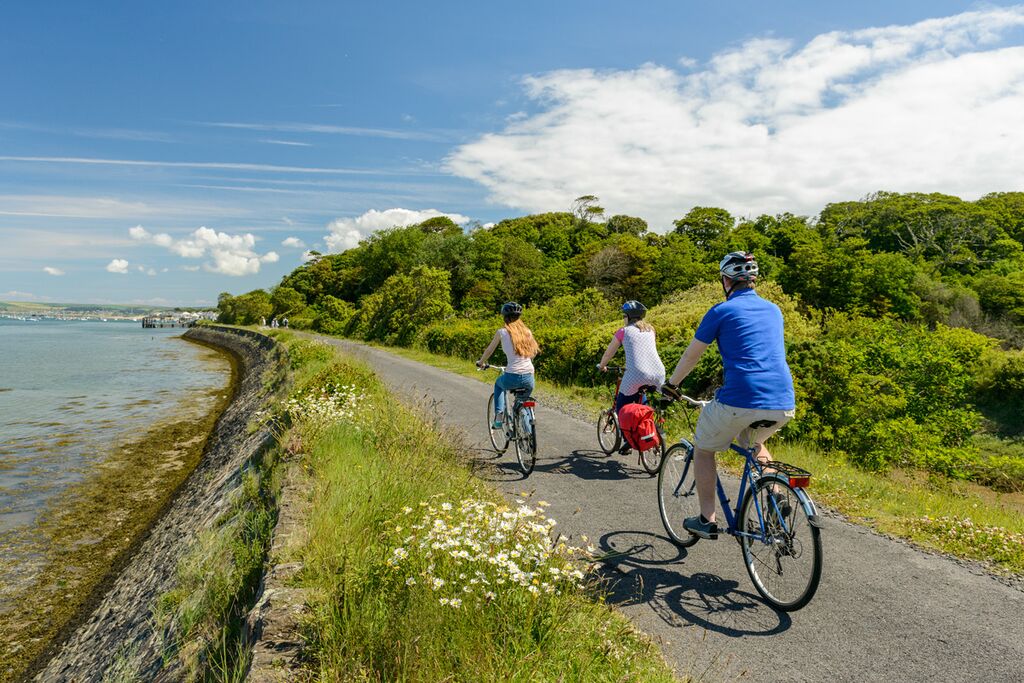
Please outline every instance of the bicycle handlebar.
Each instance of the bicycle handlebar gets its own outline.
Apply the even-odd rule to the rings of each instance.
[[[671,386],[667,384],[662,386],[661,391],[662,396],[672,401],[683,401],[696,408],[702,408],[710,403],[710,401],[696,399],[681,393],[676,387],[668,388]]]
[[[625,370],[624,366],[608,365],[604,367],[606,371],[616,372],[620,374],[624,374]],[[600,364],[598,364],[594,367],[600,368]]]
[[[495,369],[501,372],[505,372],[506,366],[493,365],[486,363],[482,364],[482,365],[478,363],[477,366],[478,371],[482,371],[488,369]]]

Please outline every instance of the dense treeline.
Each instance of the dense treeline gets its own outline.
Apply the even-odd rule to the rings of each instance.
[[[655,306],[651,313],[666,364],[674,363],[706,308],[722,297],[714,280],[720,256],[739,248],[756,253],[764,274],[759,289],[783,308],[801,415],[788,432],[841,451],[865,466],[912,465],[1009,487],[1024,484],[1024,448],[1009,441],[985,440],[987,456],[979,456],[979,434],[1020,435],[1024,428],[1024,232],[1024,193],[996,193],[970,203],[948,195],[878,193],[861,200],[828,205],[816,219],[788,214],[737,220],[721,208],[696,207],[676,221],[668,235],[652,233],[641,218],[619,215],[605,219],[595,197],[580,197],[569,212],[531,215],[465,231],[445,217],[379,232],[342,254],[320,256],[291,273],[270,293],[259,290],[239,296],[220,295],[221,320],[250,325],[261,317],[288,316],[294,326],[470,357],[477,355],[499,322],[494,313],[504,300],[526,303],[526,318],[544,347],[537,371],[560,382],[599,382],[590,369],[617,323],[616,302],[633,297]],[[708,353],[687,388],[707,392],[719,381],[716,355]]]

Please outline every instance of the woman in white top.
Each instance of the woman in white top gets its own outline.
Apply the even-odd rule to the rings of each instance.
[[[625,325],[614,334],[599,364],[599,367],[603,372],[621,345],[625,350],[625,369],[616,398],[616,412],[627,404],[643,401],[641,387],[651,386],[657,389],[664,383],[666,372],[657,350],[655,330],[644,318],[647,309],[638,301],[632,300],[626,302],[622,307]]]
[[[495,428],[500,428],[502,424],[502,415],[505,408],[505,392],[519,389],[533,389],[535,385],[533,359],[539,352],[539,346],[529,328],[519,319],[522,312],[522,305],[510,301],[502,306],[501,311],[505,325],[497,330],[491,342],[477,362],[478,366],[484,366],[500,342],[507,359],[506,371],[498,377],[494,386]]]

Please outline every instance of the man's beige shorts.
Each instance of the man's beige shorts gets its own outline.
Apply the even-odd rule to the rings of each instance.
[[[755,444],[761,444],[786,424],[795,414],[795,410],[770,410],[739,408],[727,405],[714,400],[703,408],[698,419],[695,432],[694,443],[697,448],[718,452],[728,450],[731,443],[736,440],[741,447],[748,448]],[[769,427],[750,428],[751,424],[759,421],[772,421],[776,423]]]

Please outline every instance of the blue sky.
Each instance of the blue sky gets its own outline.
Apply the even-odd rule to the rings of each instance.
[[[720,205],[739,216],[787,210],[814,216],[826,202],[856,198],[880,189],[948,192],[972,199],[988,191],[1020,190],[1023,143],[1019,120],[1024,107],[1024,8],[1012,5],[929,2],[800,3],[599,2],[439,3],[101,2],[5,3],[0,10],[0,93],[0,300],[198,304],[215,301],[217,294],[272,286],[311,249],[340,251],[377,228],[445,212],[466,225],[537,211],[565,210],[578,194],[596,193],[609,212],[639,215],[660,231],[695,205]]]

